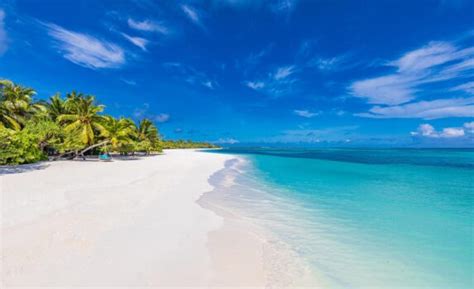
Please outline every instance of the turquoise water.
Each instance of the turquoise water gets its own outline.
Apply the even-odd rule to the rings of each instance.
[[[275,233],[311,266],[313,273],[328,288],[474,288],[474,150],[383,149],[323,149],[319,150],[285,149],[230,149],[219,152],[242,155],[250,163],[230,166],[228,170],[238,171],[234,186],[229,189],[224,201],[230,206],[238,207],[248,217]]]

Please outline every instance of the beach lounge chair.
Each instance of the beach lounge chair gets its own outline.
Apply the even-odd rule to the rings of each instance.
[[[99,156],[99,160],[104,161],[110,161],[112,160],[110,155],[107,153],[103,154],[100,154]]]

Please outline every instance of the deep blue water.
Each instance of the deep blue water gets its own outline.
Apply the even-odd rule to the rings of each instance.
[[[239,148],[223,150],[217,153],[229,153],[243,156],[251,162],[239,176],[232,196],[227,197],[231,206],[240,206],[246,214],[276,234],[310,264],[318,278],[329,288],[474,288],[474,150],[464,149],[282,149]]]

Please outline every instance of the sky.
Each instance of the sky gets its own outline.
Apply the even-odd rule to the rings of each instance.
[[[326,146],[474,147],[474,1],[454,0],[392,1],[286,0],[130,1],[0,0],[0,77],[36,89],[38,99],[46,99],[58,92],[63,95],[74,90],[95,96],[106,108],[106,113],[138,120],[147,116],[156,123],[165,138],[208,141],[229,145],[248,145],[252,144]]]

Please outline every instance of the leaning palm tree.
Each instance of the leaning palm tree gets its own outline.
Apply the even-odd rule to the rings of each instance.
[[[102,130],[100,136],[104,138],[111,146],[113,150],[119,150],[123,147],[132,143],[135,133],[136,128],[134,123],[129,119],[123,118],[117,119],[107,115],[104,119],[103,124],[104,130]]]
[[[66,133],[72,134],[76,135],[78,139],[86,148],[78,154],[81,155],[88,150],[101,144],[94,144],[96,139],[97,134],[105,130],[102,124],[104,118],[99,113],[103,111],[104,106],[100,105],[94,105],[94,96],[83,96],[81,95],[76,97],[67,99],[66,101],[67,113],[57,116],[57,121],[64,125],[64,129]]]

